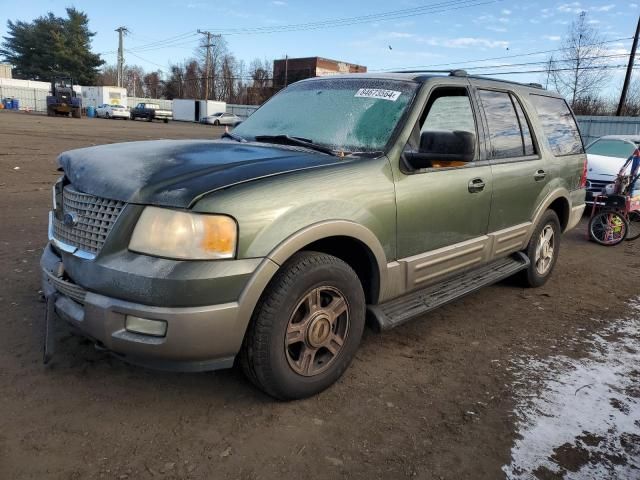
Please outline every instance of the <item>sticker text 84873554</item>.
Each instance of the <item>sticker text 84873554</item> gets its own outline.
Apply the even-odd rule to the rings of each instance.
[[[355,97],[366,98],[370,98],[381,99],[391,101],[396,101],[401,94],[401,92],[392,90],[381,89],[361,88],[356,92]]]

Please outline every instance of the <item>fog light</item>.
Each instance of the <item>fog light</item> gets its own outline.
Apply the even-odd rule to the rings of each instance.
[[[163,337],[166,336],[167,328],[167,322],[162,320],[154,320],[142,318],[131,315],[126,315],[125,322],[125,326],[126,330],[131,332],[136,333],[159,337]]]

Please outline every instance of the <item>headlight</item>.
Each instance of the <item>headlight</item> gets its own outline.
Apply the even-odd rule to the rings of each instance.
[[[193,213],[154,207],[146,207],[140,216],[129,244],[129,250],[150,255],[178,259],[203,260],[232,258],[235,253],[237,238],[237,226],[235,221],[228,216]]]

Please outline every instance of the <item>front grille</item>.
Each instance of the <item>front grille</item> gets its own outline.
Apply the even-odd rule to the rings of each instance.
[[[92,254],[98,254],[102,248],[108,235],[125,205],[124,202],[99,197],[79,192],[68,185],[63,188],[62,201],[62,210],[61,215],[54,215],[53,224],[53,234],[54,238],[66,244]]]
[[[613,181],[590,180],[588,180],[587,185],[587,191],[592,192],[590,193],[598,194],[602,193],[605,186],[611,183],[613,183]]]
[[[74,283],[55,276],[48,272],[46,272],[47,278],[47,282],[55,288],[59,292],[77,302],[84,305],[87,291],[78,285]]]

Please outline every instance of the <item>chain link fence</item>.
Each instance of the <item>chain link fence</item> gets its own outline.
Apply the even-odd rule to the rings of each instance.
[[[0,100],[3,100],[7,98],[17,99],[21,110],[40,112],[46,112],[46,99],[49,91],[45,89],[24,87],[4,86],[0,84]]]
[[[640,117],[593,116],[576,116],[585,147],[595,140],[605,135],[640,135]]]

